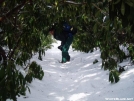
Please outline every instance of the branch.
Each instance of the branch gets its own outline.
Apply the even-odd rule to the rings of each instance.
[[[0,17],[0,22],[1,22],[11,15],[15,12],[22,8],[25,4],[26,2],[26,0],[24,0],[22,3],[22,4],[17,5],[17,6],[8,12],[2,17]]]
[[[65,3],[77,5],[80,5],[84,3],[77,3],[73,1],[65,1]]]
[[[102,24],[104,23],[100,23],[99,21],[97,21],[95,16],[93,15],[90,16],[95,20],[98,25],[100,25],[100,27],[104,28],[106,27]]]
[[[105,13],[105,12],[93,3],[92,4],[92,5],[102,12],[104,15],[108,15],[106,14]]]
[[[9,59],[10,61],[15,52],[18,47],[21,40],[21,35],[23,35],[23,33],[21,33],[16,43],[16,45],[13,49],[13,50],[9,56]]]
[[[87,2],[79,3],[77,3],[73,1],[64,1],[64,3],[72,4],[77,5],[89,4]],[[96,3],[90,3],[97,8],[99,10],[105,15],[107,15],[105,12],[96,5],[94,4]],[[63,1],[62,2],[63,4]]]
[[[77,5],[88,4],[85,2],[81,3],[80,1],[79,3],[72,1],[68,0],[66,1],[63,0],[59,2],[63,4],[64,3]]]

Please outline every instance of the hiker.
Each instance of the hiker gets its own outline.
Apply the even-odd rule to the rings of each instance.
[[[49,32],[52,36],[53,34],[53,37],[57,40],[61,41],[61,44],[62,45],[58,46],[58,50],[59,48],[62,52],[62,58],[61,63],[65,63],[69,61],[70,61],[70,56],[68,52],[69,48],[73,41],[73,36],[74,36],[73,32],[69,31],[70,30],[71,30],[70,24],[69,26],[67,23],[64,23],[64,25],[62,29],[64,29],[59,33],[57,33],[57,30],[55,24],[53,24],[53,25],[49,30]]]

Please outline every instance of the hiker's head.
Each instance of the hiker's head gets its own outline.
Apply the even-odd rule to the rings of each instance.
[[[51,30],[48,32],[52,35],[54,35],[54,30]]]
[[[54,34],[55,28],[55,24],[52,24],[50,28],[49,27],[49,32],[52,36]]]
[[[49,30],[49,32],[52,36],[54,33],[55,28],[53,27],[52,26]]]

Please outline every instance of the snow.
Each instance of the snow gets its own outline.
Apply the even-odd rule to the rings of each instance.
[[[34,56],[32,60],[34,60],[39,64],[41,65],[43,69],[45,74],[42,81],[36,79],[30,84],[29,85],[31,92],[30,94],[27,90],[27,95],[25,96],[18,97],[18,101],[134,101],[134,66],[132,65],[127,66],[127,69],[120,76],[120,81],[117,83],[112,84],[108,81],[109,75],[109,71],[104,71],[101,67],[101,63],[100,52],[101,51],[97,50],[91,53],[86,53],[75,51],[74,52],[72,48],[70,48],[69,53],[71,57],[71,61],[67,63],[62,64],[58,62],[61,60],[61,51],[57,49],[57,46],[61,43],[59,42],[53,44],[54,46],[53,48],[46,51],[46,55],[43,57],[43,61],[38,60],[38,56],[36,55]],[[120,65],[128,65],[130,61],[126,61]],[[93,62],[96,58],[99,62],[95,64],[93,64]]]

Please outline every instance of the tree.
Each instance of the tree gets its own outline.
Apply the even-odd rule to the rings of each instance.
[[[25,95],[26,90],[30,90],[27,84],[32,82],[33,78],[42,79],[44,75],[44,73],[40,65],[39,65],[34,61],[30,61],[30,60],[34,54],[38,53],[39,55],[38,59],[42,60],[42,55],[45,55],[45,50],[46,50],[51,47],[52,40],[48,35],[46,38],[47,28],[47,20],[45,19],[48,15],[42,11],[46,10],[46,6],[42,1],[42,0],[36,2],[31,0],[10,0],[12,1],[6,0],[1,0],[0,3],[0,99],[1,101],[5,101],[9,98],[15,100],[13,101],[17,101],[16,96]],[[28,72],[29,73],[24,73],[20,72],[23,70],[23,71],[27,70]]]
[[[84,12],[83,15],[83,27],[81,30],[85,34],[78,34],[76,39],[75,39],[73,47],[77,50],[83,51],[86,52],[91,52],[95,49],[93,48],[99,47],[99,48],[101,52],[102,64],[102,68],[110,70],[109,79],[110,82],[118,82],[119,80],[119,74],[116,69],[119,63],[123,61],[123,59],[130,58],[133,62],[134,56],[134,47],[133,43],[134,45],[133,39],[134,41],[134,16],[133,12],[134,8],[134,1],[132,0],[105,0],[101,1],[97,0],[92,0],[84,7],[87,7],[89,13]],[[125,52],[119,47],[122,45],[129,48],[126,49],[129,51],[129,54],[125,54]],[[82,43],[83,45],[80,44]]]
[[[74,0],[70,1],[64,0],[12,0],[1,0],[0,3],[0,63],[1,61],[0,68],[0,100],[4,101],[9,98],[16,101],[16,95],[20,96],[25,94],[26,89],[28,89],[27,83],[31,83],[32,78],[37,78],[41,80],[44,74],[42,68],[35,61],[29,62],[32,57],[35,53],[39,54],[40,61],[45,53],[45,49],[46,50],[51,47],[52,39],[48,36],[47,36],[50,25],[55,22],[59,24],[59,32],[61,28],[62,21],[66,20],[68,22],[72,25],[76,26],[79,34],[75,35],[75,40],[73,44],[73,48],[85,52],[93,52],[95,47],[96,49],[98,46],[101,52],[102,64],[102,68],[110,70],[109,80],[112,82],[119,82],[119,75],[116,70],[118,63],[123,61],[126,57],[130,57],[132,61],[134,58],[134,48],[133,44],[134,34],[133,36],[134,30],[134,16],[133,12],[134,8],[134,0],[102,0],[104,1],[96,0]],[[120,45],[127,45],[128,47],[129,55],[125,54],[120,48]],[[28,74],[24,75],[18,70],[17,66],[28,69]]]

